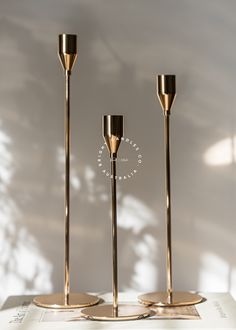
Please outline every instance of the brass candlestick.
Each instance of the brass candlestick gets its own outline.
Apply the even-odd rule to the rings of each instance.
[[[171,112],[171,108],[175,98],[176,94],[175,75],[157,75],[157,95],[163,110],[164,120],[164,134],[165,154],[166,176],[166,212],[167,234],[167,292],[154,292],[145,294],[138,297],[139,301],[146,305],[150,305],[154,304],[160,306],[172,306],[191,305],[196,304],[202,301],[203,299],[200,295],[188,292],[174,292],[172,282],[172,251],[171,242],[172,244],[171,235],[171,194],[170,171],[170,124],[169,120]]]
[[[94,296],[83,293],[70,293],[70,271],[69,267],[70,251],[70,77],[72,69],[77,57],[77,36],[70,34],[61,34],[59,37],[59,48],[58,55],[65,73],[65,237],[64,284],[64,293],[54,294],[39,296],[34,299],[34,303],[38,306],[42,307],[58,309],[64,309],[84,307],[93,305],[99,303],[99,298]]]
[[[123,134],[123,116],[113,115],[105,115],[103,119],[103,128],[105,141],[110,154],[111,172],[111,182],[112,204],[112,245],[113,267],[113,304],[108,304],[91,307],[82,310],[82,315],[87,318],[93,320],[108,320],[112,321],[127,320],[133,320],[147,317],[151,312],[145,307],[134,305],[118,304],[118,272],[117,249],[117,209],[116,186],[116,169],[117,153]]]

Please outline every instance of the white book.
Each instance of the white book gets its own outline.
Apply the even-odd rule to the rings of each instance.
[[[32,302],[33,296],[12,296],[7,299],[0,312],[0,330],[48,330],[53,329],[60,330],[64,330],[68,329],[73,330],[91,330],[95,329],[99,330],[118,329],[174,329],[216,329],[220,330],[227,329],[236,329],[236,303],[229,293],[201,293],[207,300],[194,306],[180,307],[159,307],[151,306],[150,308],[153,312],[151,317],[145,319],[134,321],[122,321],[116,322],[100,321],[91,321],[84,319],[81,315],[81,309],[61,310],[55,310],[36,307]],[[137,299],[138,293],[119,293],[119,304],[125,303],[138,304]],[[107,293],[98,295],[107,303],[111,303],[112,299],[111,293]]]

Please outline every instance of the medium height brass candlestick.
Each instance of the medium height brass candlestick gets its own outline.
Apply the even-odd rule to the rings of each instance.
[[[99,303],[99,298],[94,296],[83,293],[70,293],[70,271],[69,267],[70,249],[70,78],[73,66],[77,57],[77,36],[70,34],[61,34],[59,37],[59,49],[58,53],[65,75],[65,244],[64,277],[64,293],[55,294],[39,296],[34,299],[34,303],[38,306],[42,307],[58,309],[64,309],[84,307],[93,305]]]
[[[111,171],[111,182],[112,204],[112,245],[113,267],[113,304],[108,304],[91,307],[82,310],[82,315],[91,320],[108,320],[112,321],[127,320],[133,320],[147,317],[150,313],[148,309],[142,306],[132,305],[118,304],[118,272],[117,249],[117,209],[116,186],[116,169],[117,153],[123,134],[123,116],[115,115],[105,115],[103,119],[103,124],[104,138],[110,155]]]
[[[188,292],[174,292],[172,282],[172,268],[171,225],[171,195],[170,172],[170,125],[169,120],[171,112],[171,108],[175,98],[176,94],[175,75],[157,75],[157,95],[163,110],[164,120],[164,134],[165,154],[166,176],[166,213],[167,235],[167,292],[154,292],[145,294],[138,297],[139,301],[147,305],[154,304],[160,306],[171,306],[192,305],[200,302],[204,299],[200,295]]]

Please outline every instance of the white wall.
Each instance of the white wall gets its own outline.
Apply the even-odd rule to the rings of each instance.
[[[165,219],[163,134],[162,113],[155,94],[155,73],[172,73],[177,75],[177,97],[172,113],[172,178],[174,285],[177,290],[231,291],[236,297],[236,271],[235,172],[236,148],[235,107],[236,48],[235,44],[236,22],[235,18],[236,4],[235,0],[120,0],[40,0],[2,0],[0,4],[0,296],[1,302],[7,295],[20,293],[62,291],[63,285],[63,75],[57,56],[57,35],[62,32],[79,34],[79,57],[72,76],[72,177],[71,198],[72,202],[71,229],[71,286],[73,291],[98,291],[111,290],[111,261],[109,181],[97,166],[98,152],[103,143],[101,135],[101,116],[105,113],[125,115],[125,136],[132,139],[140,146],[143,162],[140,170],[134,178],[119,182],[119,248],[120,290],[165,290]],[[128,164],[120,161],[120,173],[136,165],[136,156],[124,142],[120,150],[121,155],[128,158]]]

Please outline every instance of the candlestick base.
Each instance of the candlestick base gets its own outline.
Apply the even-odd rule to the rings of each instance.
[[[117,310],[113,309],[113,305],[109,304],[110,305],[101,305],[88,308],[82,310],[81,314],[86,318],[91,320],[106,321],[118,321],[137,320],[143,318],[144,318],[150,315],[150,311],[145,307],[140,306],[136,305],[130,305],[122,304],[118,306]]]
[[[58,294],[52,294],[39,296],[35,297],[33,301],[35,305],[39,306],[39,307],[55,309],[66,309],[81,308],[91,306],[99,303],[100,299],[98,297],[91,295],[83,293],[70,293],[69,296],[69,302],[67,305],[65,302],[65,296],[62,292]]]
[[[204,299],[203,297],[197,294],[188,292],[173,292],[172,295],[172,300],[170,303],[169,301],[167,292],[152,292],[150,293],[144,294],[139,296],[138,298],[139,302],[145,305],[153,305],[165,307],[165,306],[168,307],[184,306],[197,304],[203,301]]]

